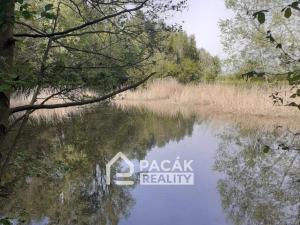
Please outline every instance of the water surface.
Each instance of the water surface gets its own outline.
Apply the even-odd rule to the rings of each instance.
[[[37,122],[32,121],[18,142],[15,156],[9,165],[10,169],[5,179],[10,186],[6,190],[0,204],[0,215],[11,219],[14,224],[33,224],[37,225],[48,224],[68,224],[171,225],[196,225],[291,224],[299,224],[300,186],[298,139],[289,132],[275,129],[245,128],[233,123],[216,124],[194,116],[184,117],[180,115],[170,117],[134,109],[126,110],[105,106],[61,121],[45,122],[41,121]],[[117,152],[122,152],[135,162],[142,159],[153,160],[175,160],[178,156],[183,159],[194,159],[193,166],[195,177],[195,185],[191,186],[120,186],[105,184],[105,165]]]

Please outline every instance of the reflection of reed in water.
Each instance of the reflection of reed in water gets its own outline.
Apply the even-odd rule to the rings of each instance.
[[[269,86],[261,86],[243,87],[231,85],[217,84],[183,85],[172,79],[166,80],[156,80],[149,84],[147,88],[138,90],[134,92],[128,92],[116,99],[115,104],[124,109],[132,107],[147,109],[156,113],[168,116],[173,116],[179,113],[186,117],[197,115],[203,118],[225,121],[235,121],[251,127],[260,125],[264,126],[268,125],[272,126],[281,125],[289,125],[293,127],[297,126],[295,122],[299,120],[298,126],[300,126],[300,111],[295,108],[280,106],[274,106],[269,96],[276,89]]]

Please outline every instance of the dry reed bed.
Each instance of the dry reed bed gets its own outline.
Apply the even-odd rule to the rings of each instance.
[[[68,117],[70,115],[74,115],[83,113],[86,109],[90,108],[90,106],[80,106],[76,107],[69,107],[53,109],[40,109],[35,111],[31,114],[31,118],[35,119],[35,121],[43,121],[50,122],[58,120],[61,120]],[[11,107],[14,107],[22,105],[29,105],[32,99],[33,93],[30,93],[26,95],[24,94],[16,94],[12,96],[11,103]],[[53,90],[47,89],[45,89],[41,91],[35,104],[39,104],[46,98],[54,93]],[[68,102],[70,102],[70,100],[65,100],[60,97],[54,97],[47,101],[45,104],[58,104]],[[92,92],[88,91],[83,94],[86,96],[95,96],[96,94]],[[16,113],[15,116],[18,117],[25,113],[23,112],[19,112],[21,113]]]
[[[295,108],[273,106],[272,101],[269,97],[274,90],[279,90],[280,88],[273,88],[267,85],[261,86],[255,85],[247,88],[241,85],[237,86],[225,84],[211,84],[185,85],[179,84],[175,79],[169,79],[165,80],[155,80],[149,83],[146,88],[140,88],[135,91],[129,91],[116,97],[113,103],[125,110],[134,107],[149,110],[155,113],[165,116],[175,116],[180,114],[185,117],[198,116],[202,119],[207,119],[224,122],[224,121],[241,123],[245,124],[249,127],[259,125],[277,125],[300,126],[300,111]],[[49,110],[45,109],[35,111],[31,116],[36,120],[45,120],[50,122],[56,119],[60,120],[66,118],[72,114],[80,114],[93,107],[89,106],[81,107],[74,107],[54,109]],[[12,107],[20,105],[29,104],[33,94],[28,95],[17,95],[12,97]],[[38,103],[51,94],[51,90],[44,90],[39,96]],[[48,101],[47,104],[62,103],[62,99],[55,98]],[[85,93],[92,96],[96,93]],[[280,89],[286,90],[286,86]]]
[[[272,87],[268,84],[262,85],[254,85],[249,87],[221,84],[210,84],[188,85],[183,85],[172,79],[159,80],[155,80],[148,84],[146,88],[141,88],[135,91],[126,92],[116,99],[115,104],[124,109],[128,107],[135,107],[147,109],[160,114],[173,116],[179,113],[187,117],[192,115],[196,115],[207,118],[218,118],[222,120],[233,120],[236,122],[251,123],[255,124],[260,123],[274,125],[278,124],[291,125],[300,124],[300,111],[296,108],[280,106],[274,106],[270,97],[269,97],[272,92],[281,90],[284,91],[288,89],[287,87]]]

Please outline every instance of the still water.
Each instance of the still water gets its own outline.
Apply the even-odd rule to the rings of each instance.
[[[32,121],[18,141],[15,156],[9,165],[9,172],[5,177],[9,186],[2,194],[0,205],[0,216],[9,218],[13,224],[25,224],[40,225],[53,224],[66,225],[70,224],[113,225],[242,225],[279,225],[284,224],[295,225],[300,223],[300,176],[299,143],[298,136],[283,128],[268,129],[247,127],[232,123],[217,123],[192,116],[187,118],[180,115],[170,117],[160,115],[143,110],[131,109],[123,110],[112,107],[99,107],[92,111],[50,123],[42,120],[38,122]],[[135,163],[139,160],[175,160],[178,156],[182,159],[192,159],[195,185],[191,186],[142,186],[138,184],[130,186],[105,185],[105,165],[117,152],[122,152]]]

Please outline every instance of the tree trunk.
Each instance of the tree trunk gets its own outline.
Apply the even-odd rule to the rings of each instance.
[[[14,16],[14,7],[15,5],[14,0],[0,0],[0,83],[1,87],[0,88],[0,144],[7,131],[8,123],[10,108],[10,100],[11,82],[9,82],[11,79],[10,73],[11,73],[13,65],[14,51],[14,40],[13,36]]]

